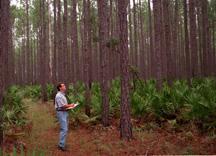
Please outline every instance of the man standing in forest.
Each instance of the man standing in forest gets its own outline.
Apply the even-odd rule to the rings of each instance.
[[[67,133],[68,131],[68,111],[67,113],[68,108],[72,108],[76,106],[73,104],[68,104],[68,102],[65,95],[66,89],[66,87],[64,83],[59,83],[57,86],[58,93],[56,94],[55,99],[55,108],[57,113],[57,117],[60,124],[60,136],[59,140],[58,149],[62,151],[66,151],[65,145]]]

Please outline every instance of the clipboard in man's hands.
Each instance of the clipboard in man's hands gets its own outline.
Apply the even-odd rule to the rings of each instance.
[[[74,109],[75,107],[79,105],[79,103],[75,103],[74,105],[66,108],[66,110]]]

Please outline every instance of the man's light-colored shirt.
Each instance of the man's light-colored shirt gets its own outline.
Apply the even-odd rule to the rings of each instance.
[[[63,107],[64,105],[68,104],[68,102],[66,98],[64,93],[60,91],[56,94],[55,99],[55,108]]]

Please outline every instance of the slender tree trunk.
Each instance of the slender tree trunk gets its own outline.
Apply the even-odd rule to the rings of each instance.
[[[27,77],[26,82],[27,80],[27,84],[29,84],[31,80],[31,76],[30,63],[30,52],[31,54],[30,50],[30,46],[29,37],[30,39],[29,32],[30,34],[29,29],[29,0],[26,0],[26,67]]]
[[[196,19],[195,4],[195,0],[190,0],[189,3],[189,13],[190,25],[189,23],[190,31],[190,43],[191,57],[192,71],[192,75],[193,77],[197,77],[198,75],[198,61],[197,44],[197,36],[196,32],[197,28],[196,23]]]
[[[101,63],[101,81],[102,101],[102,122],[104,126],[109,126],[109,107],[108,90],[108,55],[109,50],[107,46],[109,36],[108,27],[108,2],[109,1],[105,0],[104,1],[98,0],[98,6],[99,24],[99,30],[100,42],[99,40],[100,47]]]
[[[2,37],[0,41],[0,111],[2,111],[3,103],[3,95],[5,88],[9,85],[5,83],[9,82],[5,79],[7,79],[6,69],[8,65],[7,63],[10,39],[11,36],[9,35],[10,33],[10,11],[9,13],[10,7],[10,1],[6,0],[1,0],[0,3],[0,36]],[[2,126],[0,126],[0,146],[2,146],[3,142],[3,131]],[[3,123],[2,114],[0,114],[0,125]]]
[[[165,19],[170,17],[167,17],[164,12],[165,8],[164,10],[164,6],[163,3],[167,0],[161,0],[160,5],[160,17],[159,15],[160,19],[159,18],[160,26],[160,40],[161,44],[160,42],[161,51],[160,49],[161,53],[161,57],[162,73],[162,80],[167,80],[168,72],[168,67],[167,63],[168,63],[167,59],[166,44],[166,30],[169,30],[165,28]]]
[[[86,92],[85,96],[86,100],[85,107],[85,111],[86,115],[90,116],[90,90],[91,86],[90,77],[90,50],[88,46],[90,37],[89,31],[88,30],[89,24],[88,19],[89,21],[88,10],[89,0],[83,0],[83,7],[84,23],[84,31],[83,48],[84,64],[84,80],[86,88]]]
[[[203,0],[201,3],[202,17],[202,37],[203,45],[202,43],[203,49],[203,62],[204,68],[203,73],[204,71],[204,76],[208,76],[211,75],[212,61],[212,57],[210,56],[211,54],[210,50],[211,46],[210,41],[209,28],[210,24],[209,26],[208,13],[208,2],[207,0]]]
[[[134,50],[133,52],[134,47],[133,36],[133,32],[132,23],[133,25],[132,21],[132,17],[131,13],[132,15],[131,11],[132,13],[131,8],[130,2],[128,6],[129,14],[129,40],[130,50],[129,48],[130,55],[129,60],[131,65],[133,65],[134,61]]]
[[[58,76],[58,81],[63,81],[64,79],[64,71],[63,73],[64,65],[64,57],[66,57],[62,54],[64,54],[63,47],[63,40],[62,40],[63,38],[62,31],[63,33],[62,28],[61,12],[61,1],[59,0],[57,0],[57,10],[58,8],[57,17],[57,36],[58,34],[57,39],[58,39],[57,44],[57,55],[58,61],[56,61],[58,68],[57,74]]]
[[[45,8],[46,2],[43,0],[40,1],[41,15],[41,20],[40,37],[40,68],[40,78],[42,93],[42,99],[45,103],[48,99],[47,97],[46,84],[46,79],[45,79],[47,76],[47,69],[46,65],[47,59],[46,60],[47,56],[46,54],[47,52],[47,39],[46,30],[47,25],[45,17],[47,15],[45,14],[46,6]]]
[[[150,62],[150,69],[149,69],[151,74],[151,78],[156,78],[154,77],[155,73],[155,68],[154,64],[155,60],[154,60],[155,58],[153,44],[153,37],[152,22],[151,8],[150,4],[151,6],[150,0],[148,0],[148,8],[149,24],[149,30],[150,46],[150,60],[149,58]]]
[[[189,48],[189,39],[188,24],[188,9],[187,0],[184,0],[184,29],[185,33],[184,31],[185,35],[185,52],[186,56],[185,54],[186,58],[186,69],[185,69],[187,72],[187,77],[189,83],[191,81],[189,81],[191,77],[191,60]]]
[[[127,11],[128,1],[122,0],[118,0],[118,7],[119,25],[120,31],[119,35],[120,41],[120,54],[121,56],[120,60],[121,66],[121,103],[120,108],[121,112],[120,123],[120,136],[123,140],[124,139],[130,140],[132,137],[132,127],[130,113],[129,91],[129,62],[128,43],[128,34]]]
[[[52,22],[51,18],[52,14],[51,16],[52,13],[50,8],[51,0],[47,0],[47,7],[46,7],[48,11],[47,10],[48,15],[47,15],[48,17],[48,21],[47,19],[48,27],[47,25],[48,32],[47,30],[48,34],[47,45],[48,59],[47,57],[48,63],[47,62],[48,70],[48,81],[51,82],[52,82],[52,78],[53,70],[52,66],[53,62],[52,64],[53,58],[52,60],[53,54],[53,49],[52,34],[53,31],[52,26]]]
[[[212,43],[213,57],[213,64],[214,68],[216,64],[216,54],[215,41],[215,22],[216,21],[212,20]],[[214,77],[216,74],[216,72],[215,67],[213,71]]]
[[[56,60],[57,56],[57,21],[56,23],[57,15],[56,11],[57,5],[57,0],[54,0],[53,3],[54,20],[53,28],[54,32],[54,39],[53,43],[54,41],[53,47],[54,45],[53,50],[53,54],[52,69],[53,67],[52,74],[52,82],[55,84],[57,80],[57,58]]]
[[[174,62],[173,62],[174,60],[171,55],[171,35],[170,18],[170,4],[169,0],[163,0],[162,6],[163,5],[164,18],[165,34],[165,50],[166,54],[165,54],[167,58],[167,78],[170,85],[171,83],[171,82],[173,79],[173,68],[172,70],[173,66]]]
[[[69,67],[69,61],[68,63],[69,58],[69,54],[68,47],[67,38],[68,34],[67,27],[68,21],[67,23],[68,19],[67,21],[68,12],[67,9],[68,11],[67,4],[67,0],[64,0],[64,7],[63,22],[63,49],[62,54],[64,55],[60,56],[63,58],[63,70],[62,68],[64,75],[63,79],[66,84],[70,83],[69,82],[69,79],[70,73],[68,69]]]
[[[140,49],[139,48],[140,54],[140,59],[139,63],[140,61],[140,66],[139,70],[143,79],[146,79],[148,77],[147,66],[149,62],[148,61],[147,56],[148,58],[147,52],[148,48],[147,50],[146,43],[146,39],[144,31],[145,27],[144,29],[144,20],[142,14],[143,16],[142,11],[142,5],[141,0],[139,0],[139,18],[140,24],[139,22],[140,27],[139,32],[140,36],[139,34],[139,43],[140,41],[139,45]]]
[[[161,10],[161,0],[153,0],[153,4],[154,20],[155,37],[155,43],[158,43],[156,44],[155,45],[155,54],[154,59],[155,73],[155,77],[157,81],[157,84],[158,88],[161,88],[162,84],[162,67],[161,54],[162,50],[161,41],[161,34],[162,20],[160,16]]]
[[[179,50],[180,51],[177,47],[178,47],[178,37],[179,31],[178,33],[179,27],[179,4],[178,0],[175,0],[175,4],[174,17],[174,25],[172,31],[173,29],[172,41],[173,39],[173,46],[170,52],[172,51],[173,52],[172,55],[172,61],[170,64],[168,60],[168,63],[169,65],[172,69],[172,79],[177,77],[177,73],[179,77],[180,75],[180,68],[181,68],[182,64],[181,65],[181,67],[179,61],[180,62],[182,61],[180,61],[181,59],[180,54]]]
[[[72,0],[72,15],[71,19],[72,17],[71,23],[72,21],[71,28],[71,37],[72,45],[71,43],[72,48],[71,46],[72,52],[72,58],[73,56],[72,60],[71,58],[74,70],[72,71],[74,71],[72,76],[74,77],[74,81],[77,82],[79,79],[80,81],[79,72],[79,68],[80,64],[79,59],[79,55],[78,38],[77,21],[77,10],[76,12],[77,4],[77,0]]]
[[[133,53],[134,57],[134,60],[133,65],[137,68],[139,63],[138,60],[138,41],[137,26],[137,6],[135,2],[135,0],[133,0],[133,16],[134,30],[134,55]]]

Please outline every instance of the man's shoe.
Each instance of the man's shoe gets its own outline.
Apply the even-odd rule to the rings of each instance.
[[[64,152],[69,151],[64,147],[58,146],[58,149]]]

